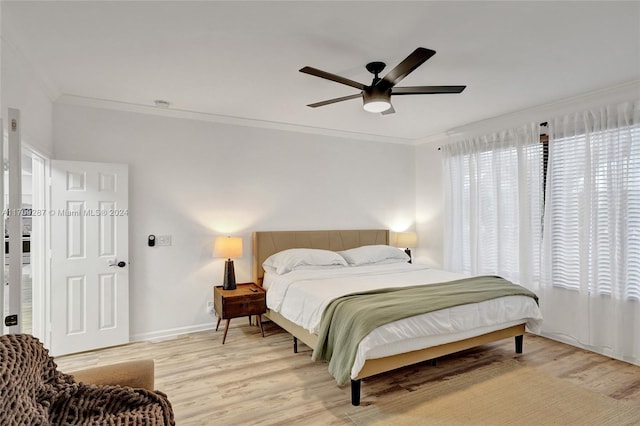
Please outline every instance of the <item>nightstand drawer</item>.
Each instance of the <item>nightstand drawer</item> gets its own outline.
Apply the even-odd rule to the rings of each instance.
[[[226,305],[242,303],[254,301],[260,301],[265,300],[265,294],[261,292],[245,294],[224,297],[223,302]]]
[[[260,299],[254,300],[249,300],[244,298],[232,299],[224,299],[223,318],[224,319],[242,316],[262,314],[266,311],[266,305],[264,297]]]

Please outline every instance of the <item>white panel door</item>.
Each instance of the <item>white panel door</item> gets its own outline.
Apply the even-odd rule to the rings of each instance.
[[[128,165],[117,164],[64,161],[52,160],[51,165],[51,238],[51,300],[50,351],[54,356],[127,343],[129,339],[128,216]]]

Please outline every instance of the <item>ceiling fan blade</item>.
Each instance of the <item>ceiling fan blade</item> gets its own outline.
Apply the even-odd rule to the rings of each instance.
[[[351,95],[338,98],[335,98],[315,103],[306,106],[314,108],[318,107],[335,103],[347,100],[359,98],[362,98],[362,94],[360,92],[359,94]]]
[[[425,94],[433,94],[456,93],[461,93],[467,87],[464,85],[455,85],[451,86],[422,86],[400,87],[396,87],[392,88],[391,95],[402,95]]]
[[[316,76],[353,87],[364,91],[365,85],[360,83],[340,76],[317,69],[309,66],[306,66],[299,70],[300,72]]]
[[[436,53],[434,50],[419,47],[399,64],[385,75],[383,79],[378,82],[376,86],[383,90],[388,90],[394,86],[404,78]]]
[[[396,112],[392,104],[390,107],[390,108],[380,113],[383,115],[387,115],[392,114]]]

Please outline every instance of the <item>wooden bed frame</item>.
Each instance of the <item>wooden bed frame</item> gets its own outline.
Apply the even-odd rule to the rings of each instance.
[[[389,230],[373,230],[339,230],[317,231],[274,231],[253,233],[253,278],[255,283],[262,285],[264,274],[262,264],[270,255],[286,249],[295,248],[313,248],[337,251],[371,244],[389,244]],[[353,405],[360,405],[361,380],[371,376],[428,360],[433,360],[442,356],[507,338],[515,337],[515,353],[522,353],[523,339],[526,324],[522,323],[514,326],[450,343],[386,357],[367,360],[357,377],[351,380],[351,397]],[[283,317],[277,312],[268,310],[265,316],[294,336],[294,351],[297,352],[297,340],[299,339],[312,349],[316,348],[317,336]]]

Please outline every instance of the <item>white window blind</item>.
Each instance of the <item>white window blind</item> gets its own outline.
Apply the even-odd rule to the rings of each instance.
[[[551,139],[548,190],[549,207],[547,213],[551,232],[546,234],[550,240],[550,284],[574,290],[584,289],[588,294],[609,296],[619,299],[640,300],[640,125],[623,123],[622,127],[604,128],[611,123],[599,121],[602,117],[590,115],[568,118],[556,124],[556,132],[559,136]],[[578,130],[577,134],[566,136],[568,126]]]
[[[539,279],[541,240],[542,196],[542,146],[539,142],[538,126],[534,124],[444,146],[445,196],[446,220],[445,231],[445,264],[447,269],[470,274],[496,274],[534,289]]]

